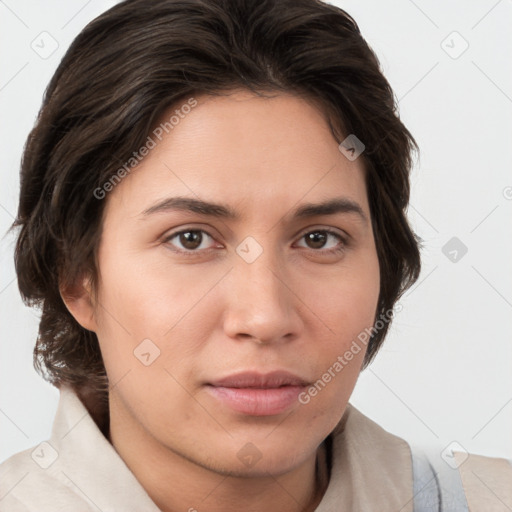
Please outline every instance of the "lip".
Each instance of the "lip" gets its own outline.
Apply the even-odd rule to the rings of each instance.
[[[253,416],[264,416],[277,415],[284,412],[297,402],[299,394],[309,385],[308,381],[288,371],[278,370],[263,374],[256,372],[243,372],[235,374],[207,383],[206,389],[213,397],[236,412]]]
[[[285,370],[277,370],[263,374],[255,371],[240,372],[207,383],[215,387],[242,388],[278,388],[282,386],[307,386],[309,382],[297,375]]]

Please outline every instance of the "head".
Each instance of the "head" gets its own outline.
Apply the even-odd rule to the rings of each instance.
[[[315,0],[213,1],[126,0],[91,22],[73,42],[48,87],[37,123],[28,139],[22,164],[16,259],[19,287],[25,300],[43,311],[33,360],[45,378],[57,386],[73,386],[101,427],[108,429],[108,403],[119,414],[138,424],[156,440],[190,459],[231,471],[237,449],[251,441],[266,457],[267,469],[282,470],[308,454],[332,431],[342,415],[361,370],[372,361],[384,341],[397,299],[417,278],[420,268],[418,243],[406,220],[414,139],[398,117],[393,93],[354,20],[346,12]],[[275,412],[241,411],[219,394],[220,380],[240,371],[288,370],[307,384],[291,409]],[[364,143],[351,152],[339,145],[349,137]],[[272,437],[267,432],[289,415]],[[298,438],[307,439],[306,447],[296,450]]]

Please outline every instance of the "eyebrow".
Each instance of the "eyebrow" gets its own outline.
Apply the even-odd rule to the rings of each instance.
[[[241,217],[237,212],[226,205],[204,201],[199,199],[186,197],[171,197],[163,200],[150,207],[142,212],[143,216],[148,216],[152,214],[176,210],[179,211],[187,211],[203,215],[230,220],[237,220]],[[342,213],[357,214],[363,221],[368,222],[367,216],[361,206],[356,202],[350,199],[341,197],[337,197],[318,203],[306,203],[293,210],[291,217],[295,219],[307,218],[316,216],[331,215]]]

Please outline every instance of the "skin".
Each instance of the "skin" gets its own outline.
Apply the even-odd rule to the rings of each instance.
[[[362,349],[308,405],[296,404],[284,413],[260,417],[236,412],[206,391],[205,382],[244,370],[266,372],[283,368],[315,383],[365,328],[373,326],[380,286],[379,266],[370,219],[362,158],[350,161],[341,153],[322,112],[309,101],[284,93],[265,99],[239,89],[223,97],[197,97],[198,104],[108,196],[98,254],[99,276],[94,294],[86,278],[78,290],[63,294],[71,312],[83,326],[97,334],[110,382],[110,441],[161,511],[295,511],[314,510],[326,486],[315,485],[315,460],[324,440],[341,419],[359,374],[366,350]],[[142,213],[166,198],[179,196],[226,204],[239,213],[239,220],[215,218],[188,211],[165,210],[147,214]],[[291,218],[296,207],[341,196],[359,205],[365,216],[349,212],[298,219]],[[147,367],[133,353],[145,338],[160,349],[160,355]],[[264,251],[250,264],[235,250],[250,235]],[[201,246],[190,249],[183,237],[170,235],[186,229],[203,230]],[[262,458],[249,468],[236,454],[249,442]],[[344,241],[328,234],[323,243],[311,244],[304,234],[330,229],[344,237]]]

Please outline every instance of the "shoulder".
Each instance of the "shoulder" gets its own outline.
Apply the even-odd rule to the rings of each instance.
[[[512,511],[512,461],[504,458],[498,458],[462,452],[453,452],[455,462],[457,466],[468,501],[472,510],[500,511]]]
[[[451,445],[443,449],[436,450],[432,448],[426,450],[415,447],[411,448],[413,464],[413,481],[415,500],[415,510],[421,511],[425,510],[454,511],[465,512],[469,510],[485,510],[489,512],[503,512],[512,510],[512,462],[506,459],[485,456],[451,449]]]
[[[26,467],[26,462],[30,456],[30,449],[11,456],[0,465],[0,512],[28,512],[29,510],[19,499],[16,487],[27,477],[30,472]]]
[[[425,511],[454,511],[483,510],[491,512],[510,512],[512,508],[512,461],[504,458],[491,457],[464,452],[462,447],[456,443],[452,443],[447,447],[425,448],[416,446],[404,439],[389,432],[361,412],[349,403],[341,421],[333,432],[337,445],[343,448],[343,453],[337,453],[338,457],[343,456],[349,463],[349,471],[360,471],[366,482],[371,481],[378,489],[390,489],[403,500],[404,510]],[[364,494],[368,495],[367,487]]]
[[[84,470],[80,449],[93,453],[100,435],[94,435],[94,426],[83,405],[71,389],[63,388],[60,392],[59,403],[50,439],[42,442],[33,447],[15,454],[0,464],[0,512],[54,512],[74,510],[82,512],[92,510],[86,496],[76,484],[77,475],[81,475]]]
[[[86,512],[102,510],[143,510],[147,512],[158,511],[156,506],[100,429],[78,396],[71,389],[62,388],[50,439],[41,443],[35,447],[16,454],[0,465],[0,512]]]
[[[43,511],[62,512],[72,510],[88,511],[89,509],[84,501],[73,487],[72,482],[68,480],[57,462],[58,454],[49,442],[44,442],[34,447],[15,454],[0,464],[0,512],[20,512]]]

